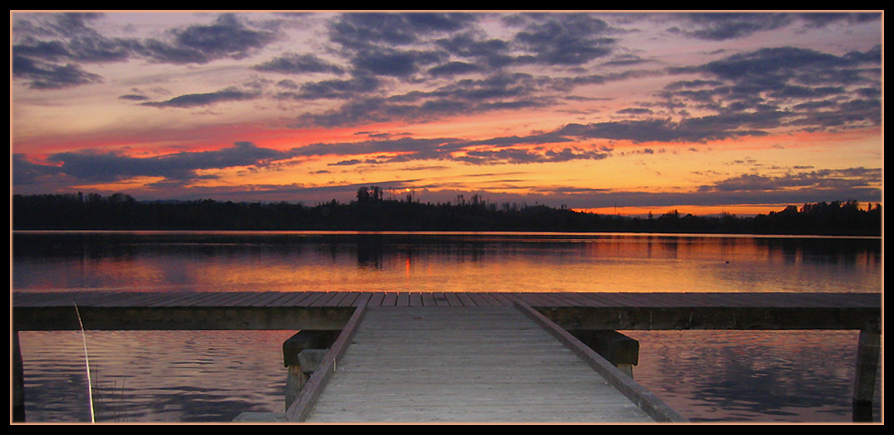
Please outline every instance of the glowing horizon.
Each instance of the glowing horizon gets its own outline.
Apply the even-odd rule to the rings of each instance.
[[[123,192],[141,200],[161,199],[312,202],[354,200],[358,186],[378,185],[386,191],[412,189],[421,201],[442,202],[478,195],[492,202],[538,203],[614,214],[615,206],[629,214],[654,212],[755,214],[813,202],[844,200],[883,203],[882,67],[882,13],[492,13],[137,13],[69,14],[11,11],[11,193]]]

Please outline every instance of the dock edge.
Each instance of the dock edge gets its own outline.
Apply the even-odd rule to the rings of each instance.
[[[654,394],[628,376],[623,372],[571,334],[558,326],[541,313],[529,305],[515,301],[514,306],[542,327],[582,359],[616,388],[657,422],[674,423],[686,423],[690,421],[667,405]]]

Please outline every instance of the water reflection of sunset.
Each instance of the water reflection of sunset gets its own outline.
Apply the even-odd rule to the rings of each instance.
[[[269,291],[309,291],[554,292],[631,292],[850,291],[863,292],[880,290],[880,254],[871,240],[776,238],[729,236],[632,235],[531,235],[524,237],[509,234],[440,236],[403,234],[385,235],[334,235],[308,241],[299,233],[280,235],[283,239],[266,239],[263,233],[242,240],[256,240],[256,244],[136,242],[123,249],[104,251],[102,255],[84,256],[75,251],[68,256],[33,261],[24,254],[14,262],[16,289],[115,288],[144,290],[177,289],[208,291],[256,290]]]

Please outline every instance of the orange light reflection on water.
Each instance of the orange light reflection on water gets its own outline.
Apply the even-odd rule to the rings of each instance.
[[[677,292],[699,291],[720,292],[763,291],[881,291],[881,253],[867,248],[827,252],[829,241],[821,239],[809,244],[802,240],[731,236],[639,235],[552,235],[472,234],[454,236],[448,241],[432,234],[428,241],[391,242],[387,235],[363,241],[348,235],[336,242],[303,243],[299,240],[282,243],[180,243],[167,245],[135,244],[101,253],[70,253],[77,258],[16,259],[14,278],[15,290],[112,289],[116,290],[265,291],[491,292]]]

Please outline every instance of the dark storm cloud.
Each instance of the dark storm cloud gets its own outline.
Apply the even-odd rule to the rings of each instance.
[[[733,55],[723,59],[710,62],[703,67],[705,71],[721,79],[768,85],[774,85],[792,80],[796,80],[805,83],[825,82],[831,80],[845,84],[860,80],[860,76],[854,74],[851,69],[865,63],[880,63],[880,47],[864,53],[854,52],[839,56],[814,50],[793,47],[761,48],[752,52]]]
[[[828,12],[815,12],[809,13],[798,14],[798,17],[806,22],[808,27],[822,28],[832,24],[843,22],[849,24],[856,24],[881,20],[881,13],[875,12],[858,12],[850,13]]]
[[[87,13],[43,14],[32,21],[21,19],[15,20],[13,26],[14,45],[13,50],[15,55],[35,60],[46,61],[100,63],[122,61],[128,59],[134,50],[140,47],[138,40],[119,38],[109,38],[90,27],[90,23],[101,18],[102,14]]]
[[[44,178],[57,175],[61,172],[57,166],[50,165],[36,164],[28,160],[24,154],[15,153],[12,157],[12,165],[13,185],[24,185],[37,183],[41,182]]]
[[[683,19],[688,22],[685,30],[678,28],[673,29],[679,32],[695,38],[719,41],[740,38],[761,31],[777,29],[792,24],[794,18],[791,14],[773,13],[695,13],[682,15]]]
[[[573,66],[582,65],[588,62],[611,54],[615,46],[615,39],[606,36],[610,28],[606,22],[588,14],[527,14],[522,17],[509,18],[506,22],[513,23],[523,22],[523,29],[515,35],[515,42],[525,49],[530,54],[520,57],[518,61],[549,65]]]
[[[773,30],[801,25],[807,28],[821,28],[838,23],[857,24],[880,20],[881,13],[842,13],[838,12],[796,13],[777,13],[726,12],[718,13],[709,12],[705,13],[696,13],[657,15],[664,21],[671,20],[679,23],[667,29],[672,33],[676,33],[698,39],[714,41],[724,41],[746,37],[758,32]],[[648,20],[655,17],[646,16]]]
[[[682,192],[654,192],[632,191],[591,192],[579,191],[572,196],[564,197],[548,194],[544,199],[560,200],[572,207],[610,207],[614,206],[633,207],[655,207],[656,213],[663,213],[670,210],[662,210],[661,207],[700,206],[715,206],[753,204],[800,204],[826,202],[833,198],[846,198],[863,202],[879,202],[881,198],[880,189],[862,189],[858,190],[844,189],[833,190],[804,188],[791,190],[782,189],[753,191],[747,190],[736,191]]]
[[[864,52],[853,51],[840,56],[813,50],[791,47],[767,48],[729,56],[697,67],[681,68],[674,72],[702,73],[707,79],[676,82],[667,86],[663,95],[669,107],[675,106],[686,107],[693,106],[718,112],[717,117],[735,121],[744,114],[764,114],[767,123],[759,128],[785,125],[812,128],[841,127],[851,125],[879,125],[881,121],[880,79],[881,50],[879,45]]]
[[[196,171],[201,170],[230,168],[235,167],[262,165],[274,160],[289,158],[288,154],[270,149],[260,148],[249,142],[237,142],[231,147],[215,151],[193,152],[184,152],[149,158],[132,157],[112,152],[94,152],[90,151],[57,153],[50,156],[47,161],[59,166],[53,166],[58,173],[93,182],[104,182],[122,180],[140,176],[163,177],[169,182],[184,182],[200,178]],[[36,168],[22,165],[22,169],[30,169],[32,174]]]
[[[279,92],[276,97],[280,99],[308,100],[327,99],[355,99],[371,93],[377,90],[381,84],[381,80],[372,76],[361,76],[343,80],[339,79],[305,83],[300,85],[295,84],[292,82],[286,87],[294,90]]]
[[[511,47],[509,42],[497,38],[481,39],[473,32],[459,32],[435,41],[436,45],[447,51],[451,55],[468,60],[472,63],[477,64],[483,68],[485,67],[497,69],[509,65],[514,61],[511,55]]]
[[[323,127],[350,126],[359,125],[369,122],[383,122],[411,118],[415,110],[414,106],[403,104],[396,104],[380,97],[367,97],[365,98],[357,98],[349,100],[336,109],[320,113],[306,113],[299,116],[289,125],[290,128]]]
[[[517,136],[501,137],[471,141],[448,138],[418,139],[410,137],[349,143],[320,143],[293,149],[287,153],[296,156],[332,156],[347,158],[334,164],[340,166],[362,164],[382,164],[423,160],[451,161],[477,165],[522,164],[561,162],[573,160],[601,160],[611,156],[613,149],[605,146],[589,149],[577,146],[554,150],[536,146],[573,141],[554,132],[521,137]],[[348,158],[347,157],[380,154],[376,159]],[[479,149],[483,146],[488,146],[486,150]],[[534,148],[514,148],[521,146]]]
[[[325,61],[312,54],[306,54],[300,55],[293,53],[284,53],[281,56],[253,67],[258,71],[275,72],[290,74],[323,73],[330,73],[340,75],[345,73],[344,68]]]
[[[293,149],[288,152],[290,155],[307,157],[314,156],[352,156],[381,153],[405,153],[414,155],[416,160],[428,158],[436,159],[443,155],[446,149],[452,149],[452,144],[456,143],[457,139],[443,138],[435,138],[423,139],[403,137],[392,139],[355,142],[325,143],[313,144]]]
[[[14,77],[27,80],[31,89],[58,89],[102,82],[102,76],[84,70],[80,63],[95,63],[125,61],[139,44],[133,40],[103,37],[88,24],[102,16],[98,14],[70,13],[42,16],[35,20],[16,19],[13,24],[12,57],[12,71]]]
[[[118,97],[119,99],[133,101],[148,101],[149,99],[147,96],[138,94],[126,94]]]
[[[477,14],[454,13],[347,13],[342,15],[330,25],[330,39],[346,48],[354,50],[363,50],[382,44],[386,46],[407,45],[419,42],[422,37],[437,34],[459,31],[473,24],[478,18]]]
[[[325,113],[309,113],[299,116],[292,127],[321,126],[327,127],[357,125],[365,122],[402,121],[421,121],[443,116],[466,115],[498,110],[539,107],[555,103],[540,92],[550,84],[528,74],[516,73],[512,74],[498,74],[480,79],[464,79],[455,81],[430,91],[415,91],[390,97],[364,96],[348,101],[342,106]],[[326,97],[331,98],[350,97],[357,80],[341,82],[337,81],[321,82],[303,85],[301,92],[281,94],[296,98]],[[378,84],[365,76],[359,84]],[[372,90],[372,86],[366,86],[363,91]],[[347,88],[344,93],[340,88]]]
[[[522,73],[504,73],[489,76],[482,79],[462,79],[442,87],[431,93],[431,95],[440,98],[448,98],[460,101],[467,104],[473,104],[480,101],[488,101],[508,99],[515,101],[519,98],[529,98],[542,89],[543,82],[531,75]]]
[[[610,207],[614,206],[637,207],[656,207],[656,212],[664,213],[659,207],[736,205],[745,204],[799,204],[829,201],[830,197],[863,202],[877,202],[882,200],[881,179],[881,169],[857,167],[852,168],[794,172],[779,176],[744,174],[703,186],[694,192],[648,192],[579,188],[568,186],[517,186],[517,188],[538,192],[543,195],[542,200],[565,203],[572,207]]]
[[[15,77],[23,78],[29,81],[28,88],[37,89],[60,89],[75,86],[99,83],[103,81],[101,76],[83,70],[80,66],[73,64],[57,65],[13,54],[12,70]]]
[[[758,129],[743,129],[742,127],[754,124],[760,124],[766,127],[776,124],[773,119],[777,117],[772,115],[764,117],[744,113],[729,117],[711,116],[688,119],[678,122],[667,119],[635,120],[614,121],[588,124],[568,124],[557,131],[560,134],[583,139],[597,139],[626,140],[638,143],[653,142],[677,142],[681,141],[702,143],[707,141],[748,136],[763,136],[767,133]]]
[[[355,70],[355,74],[370,74],[383,76],[408,77],[413,75],[428,66],[444,60],[443,54],[435,51],[400,50],[377,48],[379,49],[363,50],[350,61]]]
[[[754,174],[745,174],[724,180],[711,185],[702,186],[699,191],[704,192],[769,191],[799,189],[852,191],[867,190],[876,191],[882,180],[881,169],[853,168],[846,169],[830,169],[796,173],[779,176],[769,176]]]
[[[232,14],[225,14],[218,17],[213,24],[205,25],[193,25],[171,31],[172,41],[165,41],[149,40],[145,45],[142,53],[159,62],[170,63],[206,63],[216,59],[225,58],[241,59],[247,56],[254,51],[263,47],[276,39],[274,33],[268,31],[251,29],[241,22]]]
[[[83,65],[125,61],[136,58],[147,58],[157,62],[180,64],[204,63],[223,58],[242,58],[274,41],[276,36],[273,32],[252,29],[230,14],[221,15],[210,25],[194,25],[171,30],[167,40],[106,37],[91,27],[92,23],[101,18],[102,14],[69,13],[65,14],[37,14],[17,18],[13,25],[13,77],[27,80],[29,87],[36,89],[55,89],[102,82],[101,76],[84,71]]]
[[[548,150],[541,152],[534,150],[521,149],[479,150],[467,151],[464,156],[455,157],[454,160],[477,165],[527,164],[565,162],[575,160],[601,160],[610,157],[611,153],[605,150],[591,151],[574,148],[565,148],[559,151]]]
[[[651,109],[645,108],[624,108],[626,109],[621,109],[616,112],[620,114],[639,115],[646,115],[654,113]]]
[[[470,63],[455,61],[451,61],[432,68],[428,70],[428,73],[434,77],[445,76],[451,77],[457,75],[470,74],[485,71],[481,66]]]
[[[143,105],[164,108],[170,107],[181,108],[188,108],[211,105],[222,102],[248,100],[257,98],[261,95],[255,91],[247,91],[241,90],[235,87],[229,87],[219,91],[208,93],[182,95],[163,102],[150,102],[140,103]]]
[[[281,92],[277,94],[277,98],[284,99],[305,100],[328,99],[350,99],[359,97],[373,92],[378,89],[382,81],[375,77],[369,76],[362,76],[344,80],[339,79],[305,83],[300,85],[288,86],[298,90]]]

